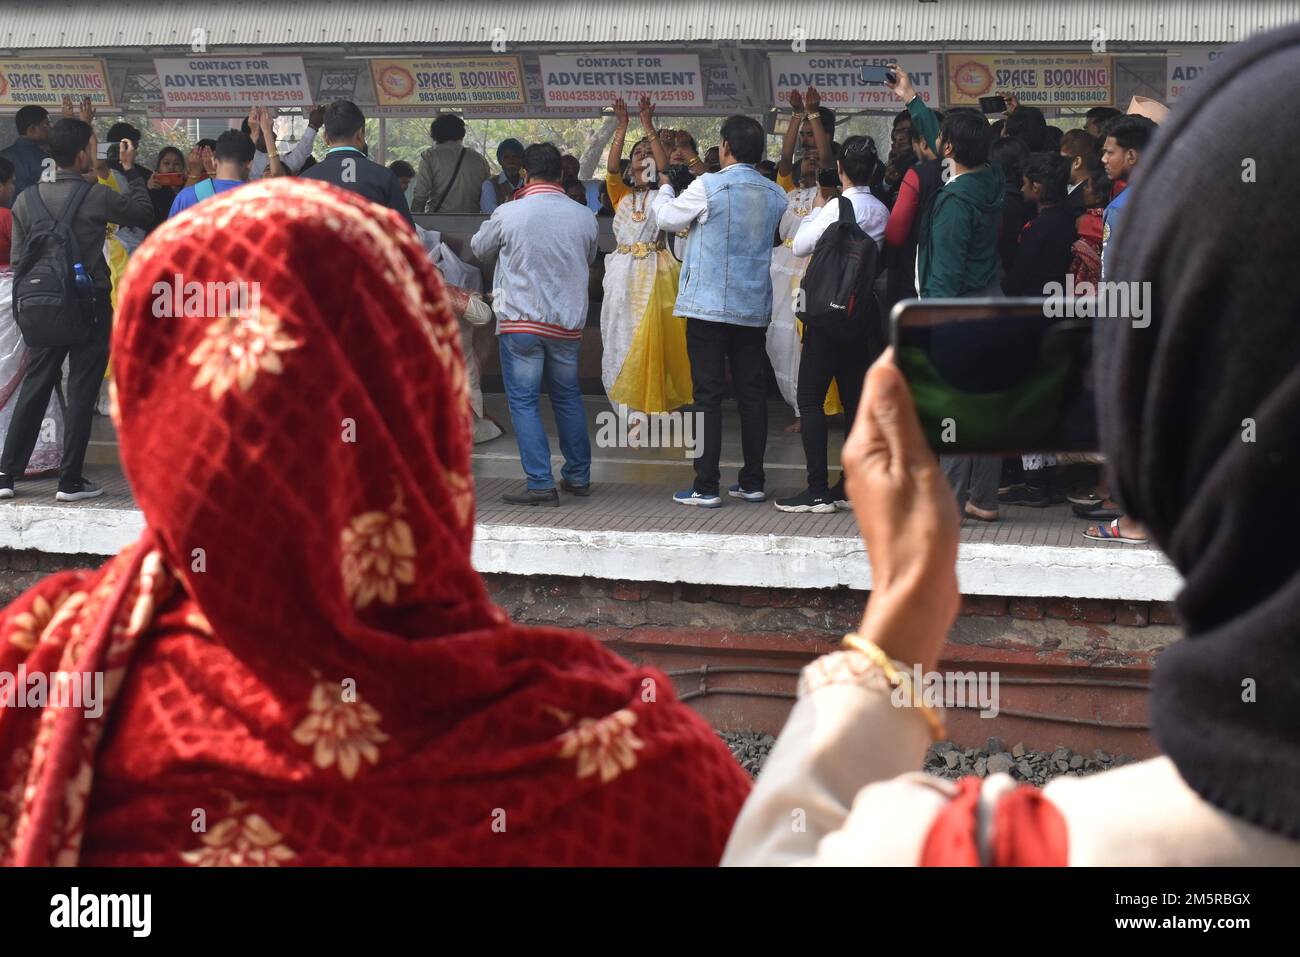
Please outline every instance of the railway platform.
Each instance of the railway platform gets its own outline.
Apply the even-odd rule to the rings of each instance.
[[[790,514],[776,511],[769,499],[800,490],[804,479],[801,440],[783,429],[792,418],[786,406],[772,403],[767,464],[769,503],[751,504],[728,498],[720,510],[687,509],[671,501],[672,491],[689,486],[693,471],[681,448],[593,448],[592,497],[563,496],[559,509],[504,505],[500,495],[519,486],[521,472],[503,396],[487,395],[485,405],[508,433],[474,449],[478,500],[473,560],[499,602],[519,621],[586,628],[628,658],[660,666],[672,676],[677,689],[721,729],[778,730],[789,707],[798,669],[855,626],[871,587],[870,568],[852,514]],[[1153,750],[1145,725],[1146,684],[1155,655],[1179,634],[1168,603],[1179,588],[1178,574],[1154,548],[1088,541],[1068,507],[1005,508],[999,523],[964,522],[957,565],[964,606],[940,662],[944,670],[999,676],[999,715],[972,706],[949,711],[952,739],[975,744],[994,734],[1035,747],[1071,746],[1140,756]],[[25,481],[0,514],[0,553],[11,556],[0,574],[5,600],[50,568],[93,564],[133,541],[145,525],[120,468],[111,422],[97,417],[87,473],[107,489],[98,500],[67,506],[54,502],[55,478]],[[723,434],[723,484],[732,481],[739,462],[739,435],[733,413]],[[586,398],[593,436],[607,402]]]

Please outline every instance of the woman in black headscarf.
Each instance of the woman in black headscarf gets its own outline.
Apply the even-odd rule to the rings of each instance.
[[[1186,636],[1158,656],[1150,701],[1153,732],[1162,756],[1087,777],[1058,777],[1040,791],[1000,774],[949,782],[919,772],[929,738],[941,734],[936,714],[909,704],[903,672],[932,671],[959,605],[955,568],[957,525],[948,489],[920,431],[906,385],[886,355],[868,374],[867,395],[843,455],[848,486],[873,567],[873,592],[861,626],[841,650],[805,668],[792,715],[733,831],[723,863],[1262,865],[1300,864],[1300,434],[1300,179],[1293,171],[1294,144],[1276,126],[1300,97],[1300,25],[1255,38],[1230,52],[1171,113],[1130,188],[1134,192],[1109,262],[1107,280],[1150,283],[1150,323],[1099,319],[1097,360],[1102,444],[1120,496],[1185,578],[1176,603]],[[790,826],[795,809],[805,828]]]

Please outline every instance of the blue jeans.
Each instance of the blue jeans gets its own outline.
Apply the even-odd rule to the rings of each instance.
[[[581,340],[556,339],[525,333],[504,333],[499,336],[501,364],[506,394],[527,485],[530,490],[547,490],[556,487],[551,471],[550,448],[539,410],[539,399],[544,382],[554,413],[560,446],[565,462],[561,474],[571,485],[582,486],[590,483],[591,451],[585,412],[579,387],[578,360]]]

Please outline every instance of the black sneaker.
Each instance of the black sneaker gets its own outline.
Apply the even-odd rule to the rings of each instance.
[[[589,497],[591,494],[591,487],[590,483],[583,485],[576,485],[572,484],[566,479],[561,479],[561,487],[564,491],[577,497]]]
[[[844,480],[842,477],[835,485],[830,488],[828,494],[836,509],[843,511],[851,510],[852,506],[848,499],[844,484]]]
[[[817,494],[808,489],[796,496],[776,500],[774,504],[777,509],[784,512],[828,514],[836,511],[836,504],[827,493]]]
[[[999,492],[998,501],[1000,505],[1040,508],[1048,507],[1051,503],[1051,493],[1045,488],[1020,484],[1012,486],[1004,492]]]
[[[79,481],[65,485],[61,482],[55,497],[57,501],[68,502],[74,502],[98,497],[102,495],[104,490],[100,485],[88,479],[83,476]]]
[[[14,477],[9,475],[0,474],[0,499],[12,499],[15,495],[15,490]]]
[[[502,500],[507,504],[526,506],[559,506],[559,500],[558,491],[554,488],[543,490],[534,490],[525,488],[521,493],[507,493],[502,496]]]

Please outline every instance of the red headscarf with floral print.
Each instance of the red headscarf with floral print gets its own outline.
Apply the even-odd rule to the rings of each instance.
[[[122,461],[149,528],[140,541],[95,572],[49,577],[0,615],[0,671],[102,673],[103,713],[65,707],[0,708],[0,862],[27,864],[716,864],[749,782],[705,722],[677,701],[661,673],[633,667],[579,632],[514,626],[491,601],[470,562],[473,516],[468,400],[457,329],[440,280],[415,237],[396,214],[323,184],[276,178],[221,194],[162,226],[136,251],[123,284],[113,345]]]

